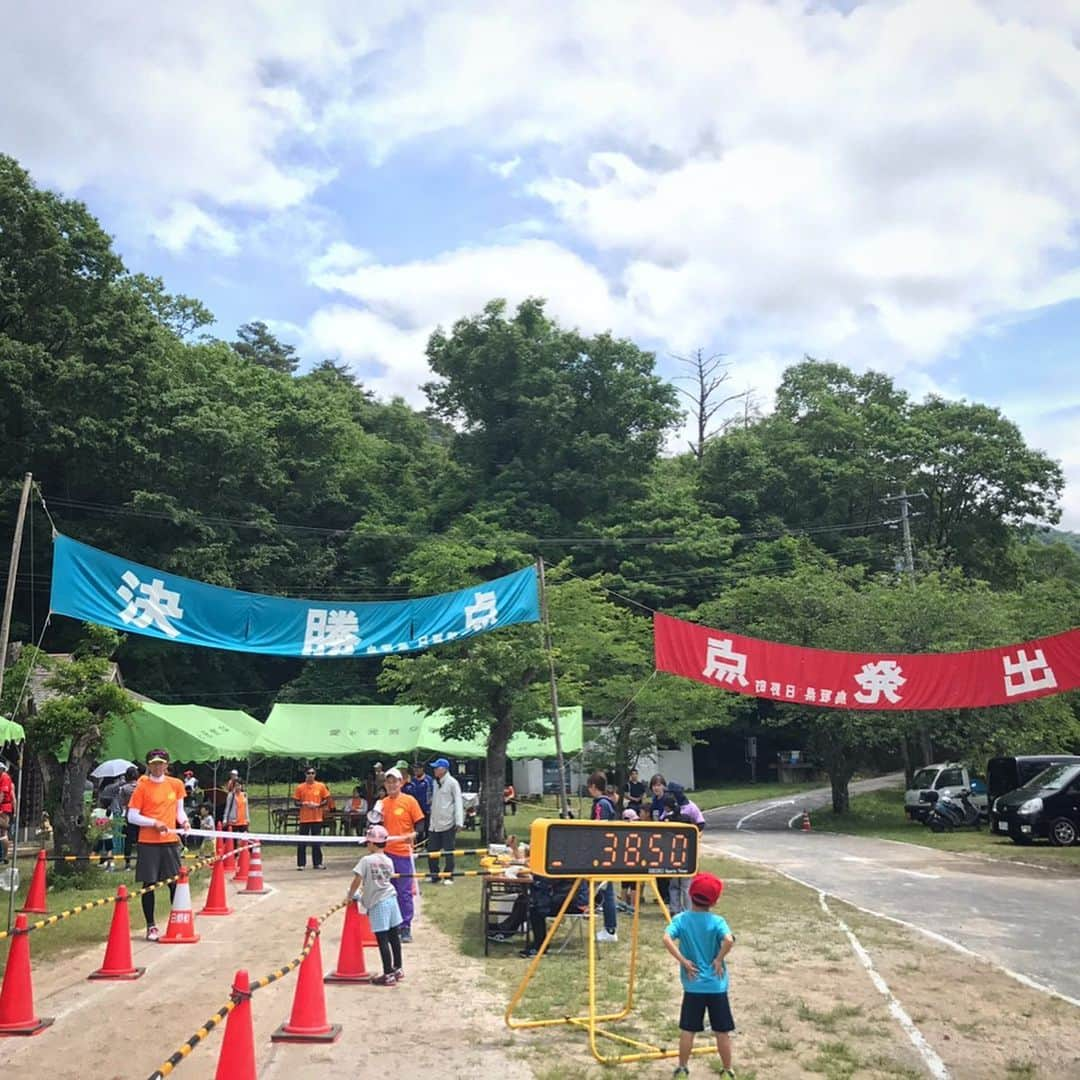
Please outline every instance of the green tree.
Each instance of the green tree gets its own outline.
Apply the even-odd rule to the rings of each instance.
[[[680,417],[674,389],[654,374],[654,357],[627,341],[603,334],[590,337],[560,327],[545,314],[543,300],[529,299],[507,317],[505,301],[491,301],[480,315],[458,321],[449,335],[438,329],[430,338],[426,355],[436,379],[424,386],[434,416],[461,428],[453,441],[453,456],[466,468],[471,492],[462,492],[463,502],[497,507],[517,528],[546,531],[576,529],[581,521],[604,514],[639,491],[667,433]]]
[[[52,672],[45,684],[50,695],[32,711],[24,709],[18,718],[26,730],[27,746],[35,756],[45,782],[45,805],[53,809],[55,853],[85,856],[88,852],[84,796],[85,783],[112,720],[136,711],[135,701],[111,678],[112,668],[109,660],[122,640],[115,631],[88,623],[70,661],[53,661],[35,648],[25,648],[14,673],[16,677],[30,665],[51,667]]]
[[[280,341],[270,330],[266,323],[261,321],[252,321],[241,326],[237,332],[237,340],[232,343],[232,347],[239,356],[251,362],[278,372],[292,374],[299,365],[299,359],[296,355],[295,347]]]

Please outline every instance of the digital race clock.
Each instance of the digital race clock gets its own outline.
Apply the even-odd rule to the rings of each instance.
[[[661,876],[690,876],[697,872],[699,830],[694,824],[657,822],[643,823],[607,821],[551,820],[540,819],[533,822],[530,835],[530,870],[539,875],[558,878],[594,877],[619,879]]]

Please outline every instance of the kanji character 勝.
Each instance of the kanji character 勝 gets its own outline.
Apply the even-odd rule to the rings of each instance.
[[[308,610],[302,654],[313,656],[331,656],[352,655],[360,642],[358,618],[356,612],[348,609],[333,610],[312,608]]]

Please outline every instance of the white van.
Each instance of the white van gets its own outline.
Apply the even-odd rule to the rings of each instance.
[[[905,791],[905,813],[914,821],[924,821],[933,803],[930,792],[946,792],[954,796],[964,789],[970,793],[972,802],[984,816],[988,813],[988,803],[985,784],[975,778],[975,792],[971,791],[973,778],[967,766],[961,763],[951,762],[928,765],[917,770],[913,778],[913,786]]]

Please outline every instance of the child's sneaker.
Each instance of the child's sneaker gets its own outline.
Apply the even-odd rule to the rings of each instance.
[[[401,981],[405,979],[405,974],[402,968],[396,968],[392,973],[397,981]]]
[[[394,986],[397,981],[394,973],[390,972],[375,976],[371,980],[371,985],[384,986]]]
[[[153,942],[159,941],[160,937],[160,930],[156,925],[148,927],[146,934],[146,940]]]
[[[673,1072],[673,1080],[680,1080],[689,1076],[689,1071],[686,1066],[678,1065]]]
[[[730,1080],[735,1080],[735,1074],[733,1070],[734,1069],[726,1068],[722,1069],[719,1075],[723,1078],[730,1078]]]

